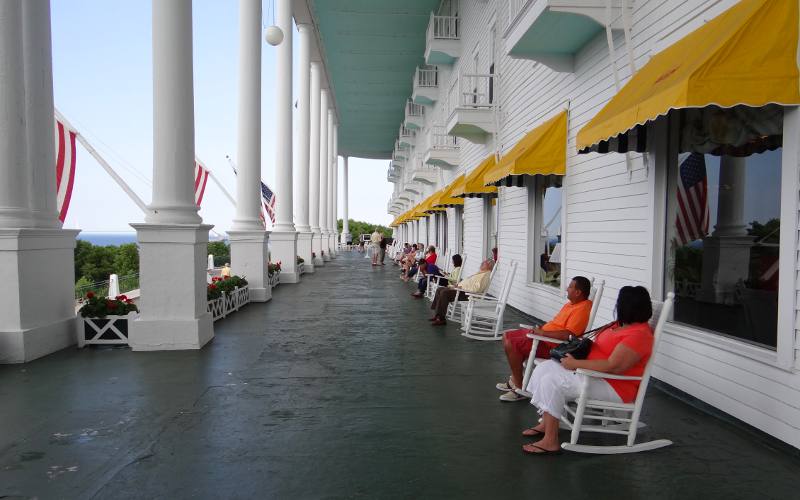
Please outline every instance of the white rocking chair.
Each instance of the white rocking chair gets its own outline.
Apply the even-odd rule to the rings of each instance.
[[[448,282],[447,277],[441,276],[443,277],[437,277],[428,280],[427,288],[425,294],[426,298],[431,301],[434,299],[436,292],[440,286],[447,286]],[[452,272],[452,260],[449,260],[447,265],[443,266],[446,272]],[[461,269],[463,269],[464,264],[466,261],[466,255],[462,255],[462,265]]]
[[[517,262],[510,260],[499,295],[495,298],[484,295],[480,296],[469,295],[462,321],[462,336],[476,340],[500,340],[503,323],[504,313],[513,280],[517,267]]]
[[[535,363],[535,355],[539,342],[563,343],[564,341],[530,333],[526,336],[533,340],[532,348],[526,363],[522,386],[517,392],[529,398],[530,394],[527,390],[527,385],[530,379]],[[595,286],[595,281],[592,277],[592,285],[588,299],[592,301],[592,305],[586,329],[585,331],[589,331],[593,328],[594,322],[602,297],[604,290],[604,280],[600,280]],[[532,329],[533,327],[529,325],[520,325],[521,328],[528,328]]]
[[[669,317],[674,302],[674,293],[670,292],[659,313],[656,313],[657,304],[653,304],[654,313],[650,323],[655,322],[653,349],[642,377],[625,376],[603,373],[582,369],[575,370],[583,377],[582,392],[575,404],[575,408],[570,404],[565,405],[566,415],[562,416],[561,423],[567,428],[572,430],[570,443],[562,443],[562,448],[569,451],[598,454],[617,454],[647,451],[671,445],[672,441],[661,439],[635,444],[638,428],[644,425],[639,422],[644,398],[649,381],[654,359],[656,355],[666,321]],[[591,377],[597,378],[640,381],[637,395],[633,403],[609,402],[589,399],[587,393],[588,383]],[[628,444],[615,446],[582,445],[577,442],[582,431],[626,435]],[[587,425],[584,420],[600,420],[600,425]]]
[[[446,316],[446,320],[456,321],[460,323],[462,322],[462,313],[465,307],[464,301],[455,300],[448,305]],[[490,288],[499,265],[494,265],[490,273],[489,281],[487,287],[487,291],[483,294],[468,294],[466,291],[465,294],[476,297],[492,297],[488,293],[488,289]],[[463,273],[462,275],[462,281],[464,278]],[[462,265],[462,274],[463,272],[463,263]]]

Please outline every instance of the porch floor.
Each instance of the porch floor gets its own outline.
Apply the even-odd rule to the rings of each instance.
[[[507,375],[500,343],[466,341],[456,326],[430,327],[427,301],[410,299],[411,287],[398,281],[396,267],[372,268],[360,253],[345,253],[296,285],[279,285],[267,304],[251,304],[216,324],[216,339],[200,351],[133,353],[126,349],[71,348],[25,365],[0,366],[0,498],[318,498],[322,497],[409,498],[648,498],[795,498],[800,458],[770,446],[754,434],[702,412],[652,388],[646,401],[644,419],[649,425],[640,438],[669,438],[676,444],[657,451],[622,456],[592,456],[566,453],[557,457],[524,456],[520,431],[536,421],[534,409],[527,403],[500,403],[494,384]],[[509,314],[508,325],[520,319]]]

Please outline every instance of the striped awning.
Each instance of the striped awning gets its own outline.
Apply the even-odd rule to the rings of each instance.
[[[483,179],[486,173],[496,165],[495,155],[490,155],[466,176],[464,184],[453,191],[452,197],[497,197],[497,187],[493,186],[484,186]]]

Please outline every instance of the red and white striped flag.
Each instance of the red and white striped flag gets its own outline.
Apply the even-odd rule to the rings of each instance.
[[[708,233],[709,223],[709,211],[707,191],[707,179],[704,154],[692,153],[680,163],[677,190],[678,208],[675,221],[677,238],[680,245],[685,245],[695,240],[705,237]]]
[[[57,118],[55,118],[55,141],[56,163],[57,208],[59,215],[59,220],[64,223],[70,203],[74,184],[76,159],[76,140],[77,132],[68,126]]]
[[[195,158],[195,189],[194,191],[196,204],[200,206],[202,201],[209,175],[209,171],[199,159]]]

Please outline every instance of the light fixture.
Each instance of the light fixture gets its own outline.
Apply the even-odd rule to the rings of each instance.
[[[272,12],[272,25],[271,25],[265,29],[265,41],[272,46],[276,46],[280,44],[283,40],[284,34],[281,28],[276,25],[275,20],[275,9],[274,0],[268,5],[268,9]],[[269,10],[268,15],[269,17]]]

